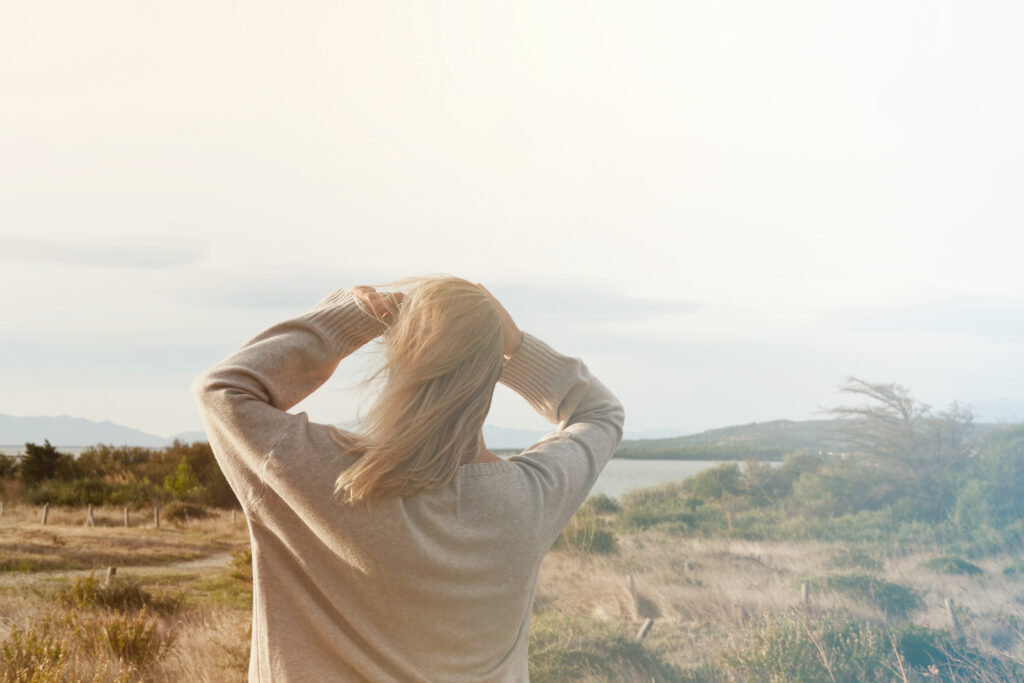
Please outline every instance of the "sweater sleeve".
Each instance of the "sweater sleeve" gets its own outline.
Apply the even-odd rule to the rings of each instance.
[[[614,395],[593,375],[581,360],[562,355],[532,335],[524,332],[522,345],[503,368],[501,382],[521,395],[545,420],[558,425],[558,430],[511,459],[524,467],[539,490],[546,516],[545,523],[553,539],[586,497],[622,439],[625,411]]]
[[[261,471],[273,447],[297,417],[287,411],[327,381],[341,360],[384,331],[384,324],[376,320],[348,290],[337,289],[326,297],[310,313],[273,325],[195,379],[192,388],[211,447],[228,481],[245,509],[251,508],[263,493]]]

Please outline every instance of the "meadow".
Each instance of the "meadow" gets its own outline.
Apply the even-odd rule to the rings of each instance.
[[[593,495],[574,516],[542,562],[531,629],[530,670],[533,681],[1024,681],[1024,427],[1010,425],[978,432],[965,412],[932,414],[899,391],[846,423],[849,451],[838,454],[801,450],[787,453],[778,466],[761,462],[723,463],[682,480],[630,491],[616,498]],[[247,667],[252,590],[247,530],[207,444],[177,444],[162,451],[98,447],[73,458],[34,444],[20,461],[0,464],[0,681],[244,681]],[[161,505],[161,524],[156,527],[155,505]]]
[[[629,529],[620,522],[645,494],[638,492],[618,503],[605,497],[590,500],[542,563],[531,636],[531,679],[538,681],[923,680],[1014,681],[1024,656],[1024,565],[1016,553],[994,554],[975,560],[944,559],[931,544],[897,548],[829,541],[754,540],[685,533],[659,525]],[[247,671],[251,598],[247,530],[240,514],[210,508],[208,518],[164,520],[158,530],[149,515],[134,513],[125,529],[122,508],[96,508],[94,526],[86,526],[84,508],[52,508],[44,527],[39,505],[7,504],[0,520],[0,644],[0,681],[243,681]],[[652,620],[645,638],[636,637],[647,620]],[[110,580],[105,573],[111,565],[118,569]]]

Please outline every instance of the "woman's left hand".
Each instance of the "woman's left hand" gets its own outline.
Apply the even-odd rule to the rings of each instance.
[[[380,293],[370,286],[357,286],[350,289],[354,296],[366,305],[377,319],[386,324],[390,325],[397,316],[399,308],[404,296],[401,292],[389,293]]]

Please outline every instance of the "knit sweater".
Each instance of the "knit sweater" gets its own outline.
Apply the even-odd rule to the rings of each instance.
[[[580,360],[564,356],[526,331],[520,348],[504,366],[500,379],[558,429],[520,453],[504,460],[460,465],[453,480],[441,490],[376,500],[371,506],[348,504],[333,492],[336,477],[356,460],[348,451],[353,434],[287,411],[329,379],[340,360],[383,332],[384,328],[348,290],[335,290],[308,313],[270,327],[197,378],[192,386],[214,454],[245,512],[251,538],[253,571],[253,617],[249,681],[527,681],[528,632],[540,561],[577,508],[582,504],[622,437],[624,414],[621,405]]]

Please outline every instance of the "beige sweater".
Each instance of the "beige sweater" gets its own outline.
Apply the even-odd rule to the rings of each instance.
[[[207,434],[220,465],[244,508],[251,534],[254,589],[249,681],[527,681],[528,632],[540,560],[587,494],[620,441],[624,416],[621,405],[580,360],[564,356],[528,333],[500,379],[559,429],[507,461],[463,464],[448,487],[435,492],[376,501],[371,508],[347,505],[333,494],[334,481],[354,460],[344,447],[351,437],[344,431],[287,411],[329,379],[340,360],[384,330],[347,290],[335,290],[309,313],[269,328],[196,379],[193,386]]]

